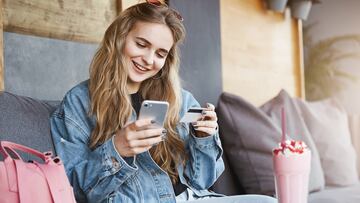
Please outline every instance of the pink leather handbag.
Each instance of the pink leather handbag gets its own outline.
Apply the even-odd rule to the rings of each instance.
[[[73,190],[66,175],[64,167],[61,161],[58,157],[53,158],[51,152],[42,153],[36,150],[15,143],[4,141],[0,141],[0,151],[4,157],[4,161],[0,163],[0,203],[74,203],[76,202],[74,198]],[[19,150],[37,156],[45,162],[43,163],[39,163],[35,161],[29,162],[24,162],[15,150]],[[15,160],[10,156],[8,152],[10,152],[15,156]]]

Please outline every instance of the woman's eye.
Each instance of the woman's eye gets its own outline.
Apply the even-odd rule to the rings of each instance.
[[[145,48],[146,46],[146,44],[137,42],[136,44],[138,47]]]
[[[159,58],[165,58],[166,56],[166,54],[160,53],[157,54]]]

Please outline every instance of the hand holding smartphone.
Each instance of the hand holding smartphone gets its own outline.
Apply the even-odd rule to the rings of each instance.
[[[138,154],[142,153],[148,150],[160,142],[164,140],[163,135],[166,134],[166,130],[163,127],[169,106],[168,102],[160,101],[144,100],[141,105],[138,120],[129,124],[123,128],[116,132],[116,136],[114,136],[114,141],[116,149],[121,156],[128,157],[134,156]]]
[[[150,119],[156,122],[147,127],[147,129],[159,128],[163,128],[169,105],[168,102],[164,101],[146,100],[145,99],[142,103],[140,110],[138,119]]]

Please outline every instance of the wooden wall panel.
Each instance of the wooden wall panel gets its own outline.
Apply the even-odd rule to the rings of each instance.
[[[119,5],[120,0],[65,0],[3,0],[4,22],[4,30],[6,31],[52,38],[84,42],[92,42],[96,43],[100,41],[106,28],[116,16],[118,11],[116,10],[121,8]]]
[[[100,42],[105,31],[108,26],[121,10],[126,8],[139,2],[138,0],[107,0],[103,1],[95,0],[34,0],[0,0],[0,10],[1,14],[0,19],[1,26],[0,35],[0,91],[4,89],[3,45],[3,30],[5,31],[38,36],[73,41],[96,43]]]
[[[138,3],[142,1],[136,0],[122,0],[122,10],[124,10],[129,7]]]
[[[263,0],[221,0],[221,25],[223,85],[224,91],[232,93],[243,97],[255,105],[259,105],[273,97],[283,88],[287,90],[292,96],[303,96],[303,85],[301,61],[300,57],[299,44],[302,43],[298,22],[290,17],[289,9],[285,14],[275,13],[266,9]]]

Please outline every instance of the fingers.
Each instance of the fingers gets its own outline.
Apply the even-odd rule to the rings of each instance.
[[[206,108],[202,113],[203,114],[202,118],[198,121],[193,123],[192,124],[197,135],[204,136],[211,135],[216,133],[218,129],[218,125],[217,120],[218,120],[217,115],[215,111],[215,106],[210,103],[207,103]]]
[[[209,103],[207,103],[206,106],[207,106],[207,110],[212,111],[216,110],[215,109],[215,106],[213,104]]]
[[[138,130],[143,129],[143,128],[155,123],[156,122],[151,119],[139,119],[141,120],[137,120],[134,122],[129,124],[128,126],[131,130],[135,131]]]
[[[192,122],[193,127],[196,132],[196,134],[201,136],[202,137],[208,135],[212,135],[216,133],[218,129],[218,125],[216,121],[198,121],[193,123]],[[205,134],[205,135],[203,134],[204,132]],[[203,133],[198,133],[201,132]]]
[[[128,142],[129,147],[134,149],[137,148],[145,148],[150,147],[150,148],[154,145],[162,141],[163,139],[163,137],[161,136],[156,136],[158,137],[154,137],[140,140],[132,140]]]
[[[197,131],[195,132],[202,132],[207,134],[208,135],[212,135],[216,133],[217,132],[217,128],[200,127],[195,127],[193,128]]]
[[[163,136],[167,133],[167,130],[163,128],[157,128],[155,129],[149,129],[134,131],[135,130],[130,130],[126,133],[125,138],[127,142],[129,147],[133,148],[140,147],[145,147],[152,146],[162,141],[163,140]],[[135,122],[131,124],[132,126],[133,127],[128,126],[133,129],[136,128],[142,128],[145,126],[152,124],[151,119],[143,119]]]
[[[214,128],[216,128],[218,126],[217,122],[213,121],[199,121],[192,123],[192,124],[194,128],[199,127]]]
[[[217,120],[217,115],[215,111],[215,106],[210,103],[207,103],[206,106],[207,106],[203,112],[202,111],[203,116],[202,116],[201,120],[206,120],[217,121],[218,119]]]
[[[218,120],[216,112],[212,110],[205,110],[202,112],[203,116],[201,120],[207,120],[216,121]]]
[[[132,127],[128,126],[126,128],[119,130],[116,134],[114,138],[114,142],[116,149],[119,153],[121,156],[128,157],[144,152],[148,150],[156,144],[160,143],[163,139],[164,135],[167,131],[161,128],[159,129],[152,129],[136,131],[129,129]]]
[[[152,137],[154,137],[166,134],[167,132],[166,130],[162,128],[157,128],[159,129],[152,129],[144,130],[133,132],[130,134],[129,135],[129,140],[133,140],[144,139]]]

